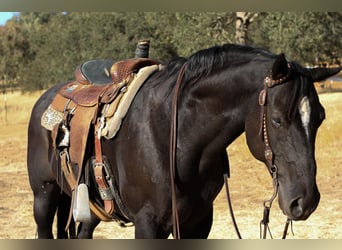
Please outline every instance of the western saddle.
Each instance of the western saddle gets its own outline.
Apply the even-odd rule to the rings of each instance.
[[[119,204],[113,195],[112,174],[110,169],[107,165],[106,160],[102,154],[101,139],[101,131],[104,127],[103,106],[114,103],[116,98],[125,91],[137,72],[144,67],[156,65],[156,61],[146,58],[132,58],[126,60],[115,62],[112,60],[96,60],[88,61],[77,67],[74,73],[75,79],[69,82],[60,89],[51,104],[49,108],[59,113],[58,123],[54,124],[51,128],[54,145],[59,156],[59,160],[62,173],[74,196],[75,191],[80,183],[81,177],[85,167],[85,155],[88,145],[88,138],[94,138],[94,150],[95,156],[93,160],[93,169],[92,173],[97,184],[100,195],[103,201],[103,207],[93,201],[89,201],[90,210],[94,212],[101,220],[106,221],[119,220],[120,223],[129,221],[122,208],[121,210],[121,217],[115,217],[115,211],[114,204]],[[72,215],[72,205],[69,216],[68,228]],[[90,131],[94,131],[94,136],[89,137]],[[76,199],[72,197],[73,202]]]

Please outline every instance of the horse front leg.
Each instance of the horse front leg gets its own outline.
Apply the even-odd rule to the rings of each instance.
[[[211,207],[205,216],[197,222],[195,223],[190,223],[190,222],[180,226],[180,235],[182,239],[206,239],[208,236],[210,232],[212,226],[213,218],[213,208],[211,205]]]
[[[83,222],[79,224],[78,228],[77,232],[78,230],[77,238],[82,239],[92,239],[93,237],[93,233],[95,229],[97,226],[101,221],[97,216],[92,213],[91,214],[91,218],[90,222]]]
[[[150,205],[145,205],[136,215],[134,220],[135,228],[135,238],[138,239],[165,239],[169,236],[169,232],[167,232],[157,220],[155,215],[154,210]]]

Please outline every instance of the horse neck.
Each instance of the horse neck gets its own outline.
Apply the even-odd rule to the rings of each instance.
[[[214,143],[215,150],[224,149],[241,134],[245,131],[245,120],[247,116],[258,103],[258,96],[262,86],[263,76],[253,76],[253,72],[249,72],[245,71],[246,74],[234,73],[234,70],[226,70],[216,74],[202,79],[194,83],[186,85],[180,97],[179,128],[180,140],[187,141],[187,140],[196,141],[195,145],[200,145],[204,146]],[[247,78],[246,75],[252,75]]]

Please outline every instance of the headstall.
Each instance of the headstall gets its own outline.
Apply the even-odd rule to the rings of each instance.
[[[264,87],[261,91],[259,95],[259,105],[261,109],[260,114],[260,134],[262,137],[264,144],[264,154],[266,161],[265,163],[272,177],[273,189],[273,193],[270,199],[264,200],[263,204],[264,208],[263,217],[260,223],[260,238],[266,239],[268,230],[271,238],[273,238],[269,226],[269,219],[270,211],[272,204],[278,193],[278,180],[277,167],[274,162],[274,154],[272,149],[270,145],[267,126],[267,90],[276,86],[284,83],[289,81],[292,75],[292,68],[291,64],[287,64],[288,70],[285,75],[278,79],[273,79],[271,71],[268,73],[263,82]],[[225,174],[224,179],[229,209],[236,232],[239,239],[242,239],[241,235],[238,228],[233,211],[233,210],[229,193],[228,181],[229,175]],[[283,232],[282,239],[286,238],[288,229],[290,224],[292,227],[292,219],[287,218]]]
[[[274,154],[269,142],[268,132],[267,125],[267,108],[266,110],[267,102],[267,91],[268,89],[286,82],[290,79],[292,72],[292,68],[291,64],[288,64],[288,69],[287,74],[282,77],[278,79],[272,79],[272,71],[265,77],[264,82],[264,86],[263,90],[259,93],[259,104],[261,108],[261,115],[260,113],[261,121],[262,133],[264,144],[264,155],[266,160],[266,164],[272,176],[272,179],[274,191],[272,197],[263,203],[264,209],[263,218],[260,223],[260,238],[266,239],[267,229],[272,239],[273,238],[268,225],[269,221],[269,216],[272,203],[276,197],[278,193],[278,177],[277,173],[278,169],[274,162]],[[292,226],[292,220],[288,218],[285,225],[282,238],[285,239],[287,234],[288,227],[291,222]]]

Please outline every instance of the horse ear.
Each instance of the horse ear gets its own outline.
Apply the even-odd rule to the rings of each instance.
[[[312,68],[308,69],[314,81],[317,82],[324,80],[329,77],[334,75],[338,73],[342,70],[342,66],[338,67],[332,68]]]
[[[272,79],[276,80],[281,78],[286,75],[287,75],[289,69],[288,67],[288,63],[286,59],[284,54],[283,53],[279,55],[278,55],[273,65],[272,70]]]

